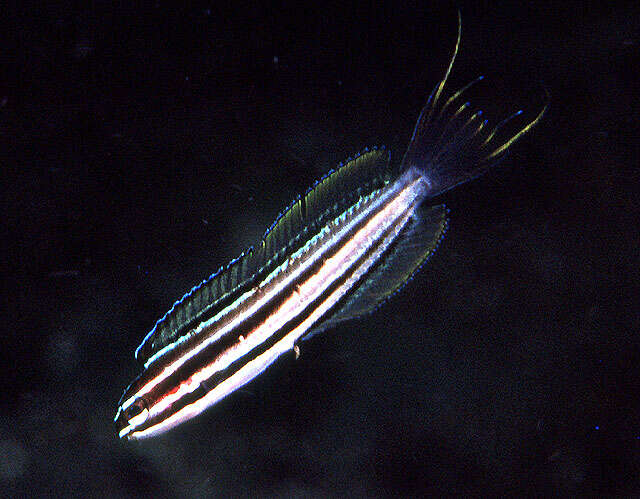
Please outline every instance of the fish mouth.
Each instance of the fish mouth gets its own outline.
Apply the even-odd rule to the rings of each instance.
[[[144,399],[138,399],[125,409],[121,406],[118,407],[118,410],[114,419],[116,430],[120,439],[131,440],[131,434],[138,428],[145,423],[149,416],[149,409]]]
[[[121,406],[119,406],[116,415],[114,419],[114,426],[120,440],[128,440],[130,436],[128,436],[132,429],[128,423],[125,417]]]
[[[115,430],[120,440],[128,440],[128,436],[132,429],[121,417],[120,419],[115,422]]]

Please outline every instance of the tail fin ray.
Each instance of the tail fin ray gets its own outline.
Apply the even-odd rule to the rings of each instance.
[[[518,111],[493,127],[488,127],[488,120],[484,120],[475,126],[482,115],[482,111],[474,108],[468,101],[458,106],[456,102],[471,86],[484,79],[481,75],[454,93],[441,104],[440,102],[459,49],[461,37],[461,17],[458,13],[458,35],[452,56],[444,76],[431,93],[415,125],[411,140],[402,161],[401,170],[414,167],[423,172],[431,186],[431,196],[435,196],[482,175],[502,158],[512,145],[540,121],[548,106],[549,96],[547,92],[547,101],[540,112],[523,126],[509,134],[507,139],[500,141],[501,132],[512,120],[521,115],[523,111]]]

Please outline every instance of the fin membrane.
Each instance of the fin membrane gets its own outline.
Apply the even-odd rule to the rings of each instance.
[[[303,339],[307,339],[317,333],[331,328],[342,322],[361,317],[374,311],[402,288],[429,258],[434,252],[445,234],[448,222],[447,215],[448,211],[444,205],[430,206],[419,206],[407,227],[402,232],[379,265],[374,268],[360,285],[339,305],[334,313],[315,327]]]
[[[311,187],[305,195],[294,200],[288,208],[279,215],[257,246],[250,248],[228,264],[194,287],[172,306],[170,310],[154,325],[135,352],[136,359],[144,363],[157,352],[187,332],[201,321],[213,316],[247,290],[262,277],[285,260],[287,256],[300,247],[323,225],[346,207],[356,202],[359,197],[383,186],[389,179],[389,152],[383,148],[375,148],[364,152],[331,171]]]
[[[415,167],[421,170],[430,183],[430,196],[433,197],[484,174],[504,156],[513,144],[526,134],[540,121],[548,106],[549,96],[548,91],[546,102],[537,115],[514,128],[515,118],[523,114],[521,109],[492,127],[483,116],[483,112],[462,99],[466,91],[477,82],[484,80],[482,75],[446,98],[445,88],[459,49],[461,38],[461,17],[458,13],[458,33],[455,48],[444,76],[430,95],[416,122],[411,140],[402,161],[401,169]]]

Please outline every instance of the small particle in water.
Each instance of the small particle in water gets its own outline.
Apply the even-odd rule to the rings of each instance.
[[[76,43],[73,50],[73,55],[76,59],[80,60],[85,58],[93,52],[94,48],[93,43],[89,40],[81,40]]]

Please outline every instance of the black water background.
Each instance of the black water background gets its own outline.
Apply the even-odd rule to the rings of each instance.
[[[638,289],[638,95],[635,75],[640,37],[637,6],[587,8],[580,3],[526,7],[498,4],[485,8],[463,1],[463,43],[451,84],[457,88],[481,73],[488,77],[479,97],[495,118],[520,107],[533,116],[548,89],[553,97],[547,118],[492,174],[445,196],[451,210],[451,231],[430,266],[399,296],[373,317],[316,337],[303,347],[299,362],[288,359],[202,417],[165,437],[135,446],[118,442],[111,421],[123,388],[138,371],[131,353],[147,330],[183,292],[255,241],[285,205],[329,168],[368,145],[387,144],[399,158],[424,97],[445,68],[455,36],[455,8],[379,6],[258,7],[246,3],[228,11],[207,3],[192,8],[140,2],[124,6],[97,4],[89,8],[34,5],[6,9],[0,65],[0,138],[3,243],[1,313],[3,317],[0,440],[0,484],[9,494],[143,496],[260,495],[365,496],[490,493],[631,494],[640,492],[640,357]]]

